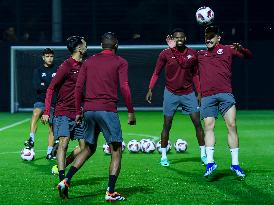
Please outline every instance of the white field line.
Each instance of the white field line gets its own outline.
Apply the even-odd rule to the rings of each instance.
[[[10,128],[14,127],[18,125],[20,125],[30,120],[30,118],[27,118],[25,119],[12,124],[5,126],[0,128],[0,132]]]

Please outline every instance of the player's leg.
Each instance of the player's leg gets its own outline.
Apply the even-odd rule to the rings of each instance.
[[[205,143],[206,149],[207,161],[208,163],[206,167],[206,171],[204,175],[206,177],[212,174],[213,172],[217,167],[216,163],[214,161],[214,153],[215,139],[214,130],[215,124],[215,120],[218,116],[218,103],[217,99],[215,95],[211,96],[203,97],[201,103],[201,115],[204,121]]]
[[[236,120],[236,106],[234,105],[223,115],[228,131],[228,146],[229,144],[232,159],[232,163],[230,169],[236,173],[238,177],[245,177],[245,175],[242,169],[240,168],[239,163],[238,157],[239,145],[239,140],[237,131]]]
[[[34,147],[35,136],[37,129],[37,122],[39,119],[44,109],[44,104],[40,102],[38,102],[34,104],[34,107],[32,117],[30,123],[30,130],[29,139],[26,141],[25,141],[24,145],[30,147]]]
[[[122,151],[122,143],[123,141],[121,127],[119,117],[117,113],[115,112],[96,111],[95,114],[95,119],[98,124],[99,127],[102,132],[107,143],[109,144],[111,152],[111,159],[109,169],[109,176],[108,187],[106,192],[105,199],[107,201],[114,201],[119,200],[117,201],[125,200],[124,196],[123,198],[119,193],[115,191],[115,187],[120,171],[121,167]]]
[[[201,160],[202,164],[207,164],[206,152],[205,150],[204,131],[201,123],[200,116],[198,101],[196,97],[194,92],[191,93],[186,95],[184,95],[180,96],[180,102],[182,106],[182,113],[185,114],[189,114],[190,117],[195,128],[196,133],[196,137],[199,145],[200,151]]]
[[[163,166],[169,166],[169,162],[167,158],[167,147],[169,138],[169,134],[172,124],[174,114],[176,111],[179,104],[179,97],[176,95],[172,93],[165,88],[164,94],[163,109],[164,119],[163,128],[161,134],[161,157],[160,164]]]
[[[52,124],[49,124],[48,127],[48,143],[47,154],[46,159],[51,160],[55,158],[52,152],[53,151],[54,141],[55,143],[53,132],[53,128]]]

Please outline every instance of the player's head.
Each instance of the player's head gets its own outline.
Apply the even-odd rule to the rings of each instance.
[[[177,48],[180,47],[184,47],[186,42],[186,34],[184,30],[180,28],[174,28],[176,29],[172,30],[171,34],[173,38],[176,42],[176,46]]]
[[[79,53],[81,56],[85,56],[87,53],[87,44],[84,38],[85,37],[77,36],[70,36],[67,40],[67,47],[68,49],[71,54]]]
[[[42,58],[44,62],[44,65],[47,66],[51,66],[53,64],[54,60],[54,52],[53,50],[49,48],[45,48],[42,52]]]
[[[108,33],[104,33],[101,38],[101,45],[104,50],[112,50],[117,51],[118,47],[118,40],[115,34],[116,33],[110,32],[106,32]]]
[[[205,33],[205,42],[208,49],[212,49],[213,48],[218,44],[219,44],[221,38],[219,30],[220,29],[216,26],[208,26],[207,28],[206,26]]]

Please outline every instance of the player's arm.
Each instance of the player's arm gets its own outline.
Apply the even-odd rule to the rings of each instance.
[[[158,58],[156,64],[153,74],[151,78],[148,91],[146,97],[147,102],[150,103],[151,103],[152,97],[152,91],[155,86],[156,83],[162,70],[166,63],[166,58],[163,53],[161,53]]]
[[[201,88],[199,74],[198,65],[197,63],[194,67],[193,80],[194,85],[197,93],[197,98],[199,102],[200,105],[201,97]]]
[[[128,65],[127,61],[123,60],[120,65],[118,70],[119,74],[119,78],[121,94],[125,102],[126,106],[128,110],[128,124],[133,125],[137,124],[136,123],[136,120],[133,107],[131,95],[130,88],[128,82]]]
[[[47,123],[49,119],[50,114],[50,110],[52,99],[52,98],[54,91],[58,85],[62,83],[63,80],[69,71],[69,67],[64,65],[61,65],[57,72],[55,76],[52,80],[48,88],[46,93],[45,104],[45,110],[43,114],[41,119],[43,123]]]
[[[81,101],[82,101],[84,90],[84,86],[86,79],[87,68],[86,63],[84,63],[81,68],[79,73],[78,76],[77,80],[74,94],[75,96],[76,115],[75,121],[78,123],[81,123],[82,117]]]
[[[233,56],[235,56],[241,58],[245,58],[249,59],[253,58],[253,55],[249,49],[243,47],[241,44],[237,43],[233,43],[233,45],[229,46],[232,48],[232,52]]]

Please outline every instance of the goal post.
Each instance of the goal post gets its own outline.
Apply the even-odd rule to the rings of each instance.
[[[50,48],[54,50],[55,54],[55,63],[58,65],[68,58],[70,54],[67,50],[66,46],[48,46],[11,46],[10,50],[11,54],[11,82],[11,87],[10,94],[11,98],[10,111],[11,113],[25,111],[32,111],[35,98],[35,91],[32,84],[33,70],[43,64],[41,56],[42,50],[46,48]],[[153,100],[151,105],[145,101],[145,97],[148,87],[151,75],[152,75],[156,61],[160,52],[168,46],[166,45],[119,45],[118,54],[119,55],[127,60],[129,64],[129,81],[135,110],[145,111],[162,110],[162,99],[165,79],[163,71],[154,89],[153,96]],[[90,56],[101,51],[101,46],[88,46],[88,52]],[[205,48],[205,45],[201,44],[187,45],[187,46],[196,50]],[[118,103],[118,110],[126,110],[122,98]]]

